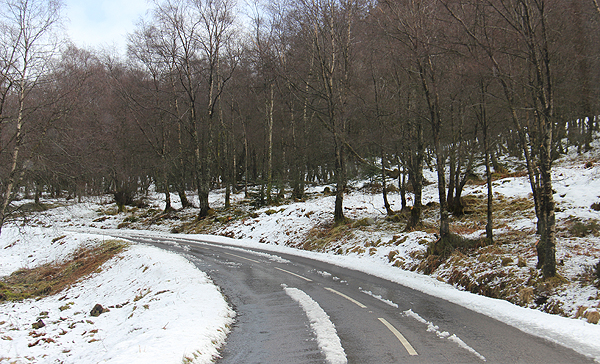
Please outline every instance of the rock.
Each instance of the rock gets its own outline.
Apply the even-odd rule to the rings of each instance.
[[[45,325],[45,324],[41,319],[36,322],[32,324],[32,328],[35,329],[39,329],[46,326]]]
[[[110,310],[106,308],[103,308],[102,305],[98,304],[96,304],[90,312],[90,315],[94,317],[98,317],[101,314],[107,312],[111,311]]]

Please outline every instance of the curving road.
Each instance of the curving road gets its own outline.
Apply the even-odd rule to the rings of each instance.
[[[218,363],[264,363],[331,363],[336,361],[324,353],[322,340],[316,337],[306,313],[300,305],[286,293],[285,287],[295,288],[307,294],[325,311],[334,325],[349,363],[594,363],[594,361],[566,348],[526,333],[500,322],[452,303],[367,274],[292,255],[267,253],[212,243],[204,243],[183,238],[157,238],[137,233],[126,238],[183,254],[199,268],[207,273],[222,290],[237,313],[236,322]]]

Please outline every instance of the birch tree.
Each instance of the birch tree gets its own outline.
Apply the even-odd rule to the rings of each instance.
[[[1,0],[0,5],[0,76],[0,152],[2,163],[0,186],[0,230],[10,213],[10,206],[15,197],[16,190],[30,162],[23,150],[27,141],[26,128],[29,118],[30,107],[29,103],[33,90],[41,84],[50,67],[58,48],[54,32],[58,26],[62,4],[59,0]],[[14,106],[9,111],[6,107],[10,98]]]

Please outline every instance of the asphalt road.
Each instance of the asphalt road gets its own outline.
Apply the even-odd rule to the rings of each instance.
[[[579,354],[572,350],[523,332],[510,326],[452,303],[367,274],[292,255],[258,252],[212,243],[200,243],[182,238],[156,238],[137,234],[130,239],[182,254],[210,276],[221,289],[237,313],[236,321],[218,364],[283,363],[329,363],[319,346],[306,314],[300,306],[285,293],[284,286],[296,288],[308,294],[328,314],[336,329],[349,363],[594,363],[594,361]]]

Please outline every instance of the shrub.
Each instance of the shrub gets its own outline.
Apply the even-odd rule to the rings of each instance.
[[[595,265],[594,266],[594,274],[595,278],[596,278],[600,280],[600,261]]]
[[[460,251],[464,251],[486,245],[486,241],[481,239],[467,239],[455,234],[449,234],[445,236],[430,244],[428,250],[428,255],[438,255],[444,258],[449,256],[456,250]]]
[[[572,236],[579,237],[584,237],[591,234],[596,234],[600,231],[600,227],[597,222],[592,220],[586,223],[577,221],[572,225],[569,231]]]
[[[510,257],[504,257],[503,259],[502,257],[501,265],[504,267],[508,266],[509,264],[513,263],[513,259]]]
[[[139,220],[139,218],[134,215],[131,215],[127,217],[122,221],[126,223],[128,222],[133,223],[140,221]]]

